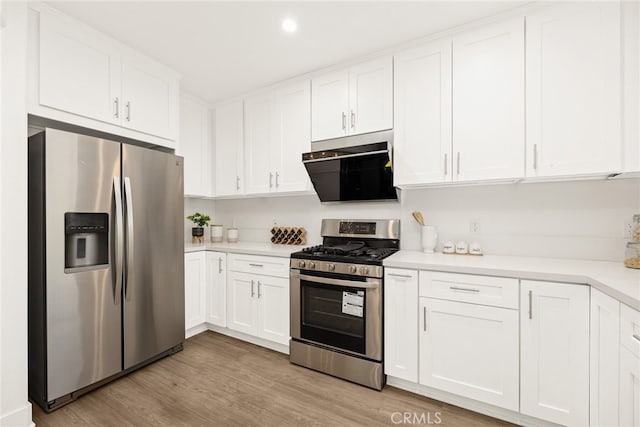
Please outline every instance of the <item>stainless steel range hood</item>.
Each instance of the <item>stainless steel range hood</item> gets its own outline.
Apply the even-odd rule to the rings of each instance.
[[[393,134],[391,130],[322,141],[312,143],[313,152],[302,154],[302,160],[321,202],[398,200],[397,192],[393,185],[392,152]]]

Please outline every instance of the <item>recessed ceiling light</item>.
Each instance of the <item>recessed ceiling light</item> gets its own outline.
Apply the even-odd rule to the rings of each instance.
[[[297,25],[296,21],[290,18],[288,18],[282,21],[282,30],[288,33],[292,33],[296,31],[297,29]]]

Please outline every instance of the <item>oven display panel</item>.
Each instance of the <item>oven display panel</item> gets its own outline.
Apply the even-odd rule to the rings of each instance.
[[[364,234],[362,235],[371,234],[376,234],[376,222],[340,222],[339,231],[340,234]]]

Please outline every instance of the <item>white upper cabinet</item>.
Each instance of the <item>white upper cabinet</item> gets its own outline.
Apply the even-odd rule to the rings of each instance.
[[[395,94],[394,101],[394,186],[412,185],[447,181],[451,180],[451,40],[443,40],[430,43],[424,46],[401,52],[394,57]]]
[[[616,2],[578,2],[546,7],[527,15],[527,177],[547,177],[567,175],[600,174],[621,171],[621,45],[620,4]]]
[[[312,140],[315,141],[393,128],[393,64],[391,56],[352,66],[348,69],[331,73],[312,79]]]
[[[215,152],[214,156],[215,172],[215,196],[230,196],[242,194],[244,190],[243,167],[243,105],[242,101],[237,101],[215,107]]]
[[[120,95],[121,68],[117,50],[109,40],[96,33],[83,31],[76,27],[68,25],[43,12],[40,16],[40,48],[39,52],[40,66],[40,86],[39,101],[41,105],[66,111],[106,122],[120,123],[118,99]]]
[[[165,139],[161,141],[152,138],[150,141],[173,149],[178,135],[179,93],[179,77],[175,72],[79,22],[51,10],[44,6],[38,6],[40,10],[39,19],[39,68],[36,72],[38,83],[31,86],[39,88],[30,94],[30,112],[45,117],[143,140],[148,139],[143,135],[127,132],[122,128]],[[107,123],[118,127],[106,127],[99,122]]]
[[[513,179],[524,176],[524,105],[525,82],[524,65],[525,60],[524,45],[524,20],[520,18],[484,27],[457,35],[453,40],[453,174],[454,181]]]
[[[349,106],[349,74],[348,70],[343,70],[312,79],[312,141],[334,138],[347,135],[347,114]]]
[[[280,192],[304,191],[310,189],[310,180],[302,162],[302,153],[311,151],[311,105],[310,82],[306,80],[301,82],[288,85],[276,90],[275,95],[275,130],[277,146],[271,153],[271,164],[275,174],[275,189]]]
[[[391,129],[393,125],[393,65],[391,56],[353,66],[349,70],[349,111],[348,116],[349,134],[359,134],[372,132],[385,129]]]
[[[574,426],[585,426],[589,424],[589,287],[585,286],[522,280],[521,285],[520,324],[521,330],[521,413],[559,424]]]
[[[270,164],[271,151],[275,143],[273,112],[273,102],[271,93],[259,95],[245,99],[244,106],[244,127],[245,149],[245,175],[246,179],[245,188],[246,193],[251,194],[267,193],[274,185],[274,173],[271,169]]]
[[[210,134],[211,130],[210,123],[210,111],[207,105],[196,99],[183,93],[180,98],[180,135],[177,153],[184,157],[184,195],[199,196],[211,196],[212,190],[212,181],[211,177],[212,165],[212,150]]]
[[[245,114],[244,118],[245,138],[245,170],[246,182],[245,189],[247,194],[259,194],[303,191],[309,189],[309,180],[301,159],[303,152],[310,150],[310,101],[309,80],[279,88],[245,99]]]

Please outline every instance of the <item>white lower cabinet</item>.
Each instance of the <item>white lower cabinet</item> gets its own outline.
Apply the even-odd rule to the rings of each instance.
[[[619,418],[619,425],[627,427],[640,427],[640,313],[621,303],[620,308],[620,349]]]
[[[589,425],[589,287],[586,286],[534,281],[521,281],[521,308],[520,313],[521,329],[521,413],[562,425],[581,426]]]
[[[289,281],[288,276],[284,274],[280,277],[258,274],[251,272],[254,268],[264,268],[274,260],[282,260],[271,257],[262,257],[246,255],[229,254],[228,259],[229,269],[236,269],[227,272],[227,328],[287,346],[289,339]],[[287,264],[289,259],[283,259]]]
[[[185,270],[185,330],[188,330],[205,322],[207,277],[206,268],[206,256],[204,251],[185,253],[184,272]]]
[[[515,310],[427,298],[420,298],[420,380],[421,384],[515,411],[519,410],[518,331],[518,312]]]
[[[385,271],[384,288],[384,328],[385,346],[384,360],[385,374],[416,383],[418,379],[418,272],[414,270],[392,269],[388,267]]]
[[[206,285],[206,293],[207,297],[206,310],[206,322],[218,326],[225,327],[227,318],[226,315],[226,253],[216,252],[212,252],[206,251],[206,272],[207,276]]]
[[[590,342],[590,426],[618,426],[618,411],[619,401],[618,397],[619,381],[619,348],[620,302],[602,293],[595,289],[591,289]]]

